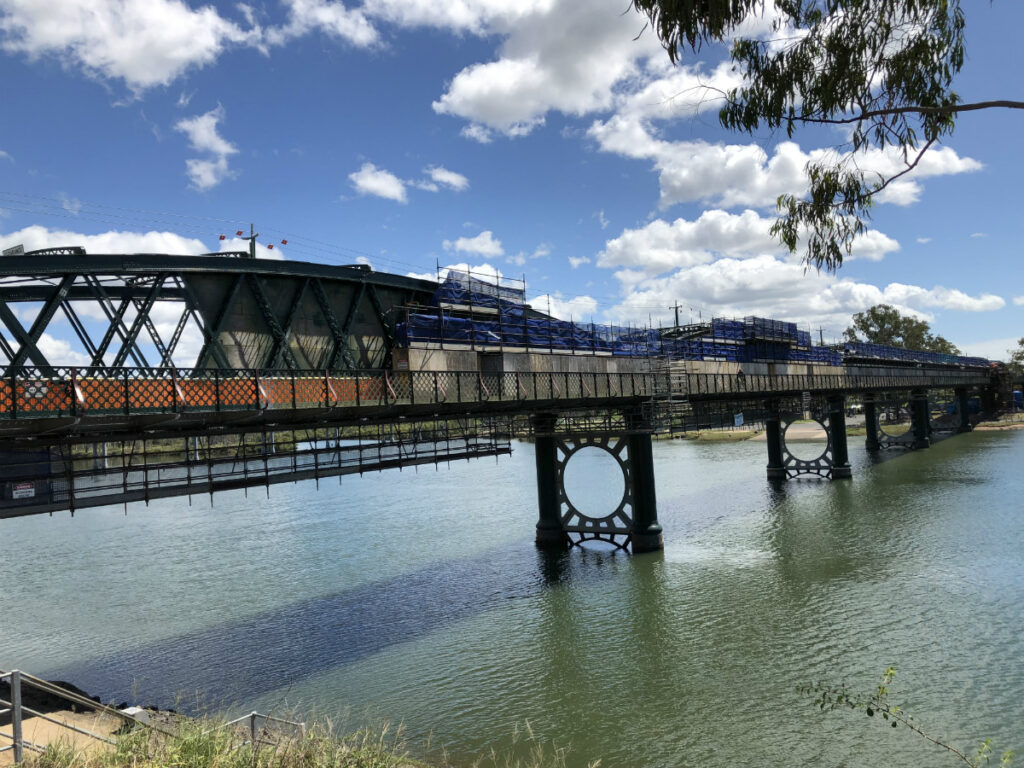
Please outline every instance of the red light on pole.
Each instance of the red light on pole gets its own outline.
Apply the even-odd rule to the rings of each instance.
[[[223,241],[226,240],[226,235],[220,233],[219,240]]]

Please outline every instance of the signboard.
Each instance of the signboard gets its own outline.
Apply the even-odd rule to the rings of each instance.
[[[742,412],[734,414],[734,426],[736,427],[743,426],[744,422],[744,417]]]
[[[12,483],[12,499],[25,499],[35,497],[35,483],[30,481],[31,482],[18,482]]]
[[[23,245],[19,244],[19,245],[8,248],[2,251],[2,256],[19,256],[25,254],[25,249]]]

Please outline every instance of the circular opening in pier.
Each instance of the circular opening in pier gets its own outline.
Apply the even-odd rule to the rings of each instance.
[[[563,480],[566,495],[575,509],[585,516],[597,519],[604,518],[617,510],[625,494],[625,479],[618,461],[606,450],[593,446],[588,446],[581,449],[571,456],[565,468]]]
[[[828,436],[823,424],[816,420],[801,420],[790,422],[785,428],[784,437],[785,446],[791,456],[802,461],[813,461],[822,457],[828,449]]]
[[[908,404],[897,401],[888,401],[878,405],[877,411],[879,428],[884,435],[895,438],[903,436],[909,432],[912,426],[910,410]]]

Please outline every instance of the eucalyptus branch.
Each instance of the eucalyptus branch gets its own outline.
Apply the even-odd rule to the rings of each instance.
[[[841,118],[813,117],[809,115],[801,115],[794,118],[798,122],[817,124],[849,124],[867,121],[877,117],[892,116],[908,114],[937,115],[952,115],[972,111],[995,108],[1024,109],[1024,101],[1002,100],[989,101],[933,107],[917,106],[889,107],[865,111],[855,115]]]

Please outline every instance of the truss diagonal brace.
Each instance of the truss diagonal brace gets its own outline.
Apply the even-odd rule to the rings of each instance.
[[[131,349],[135,347],[137,337],[143,326],[149,319],[149,313],[158,296],[164,282],[167,277],[166,273],[159,273],[156,278],[148,294],[141,304],[136,307],[136,316],[128,333],[113,363],[114,368],[123,366],[126,357]]]
[[[286,343],[285,333],[272,310],[265,292],[262,279],[257,275],[249,273],[245,276],[247,282],[260,310],[264,320],[273,335],[276,346],[289,369],[295,370],[300,368]],[[268,368],[275,360],[270,358],[265,361]]]
[[[11,369],[23,366],[27,357],[31,357],[35,361],[42,361],[43,365],[47,365],[45,358],[37,348],[37,344],[43,333],[66,298],[71,287],[77,278],[78,274],[66,274],[46,302],[33,324],[27,335],[19,339],[21,346],[14,356],[10,365]],[[5,317],[5,322],[14,334],[19,335],[16,328],[10,326]],[[17,328],[23,330],[18,322]]]

